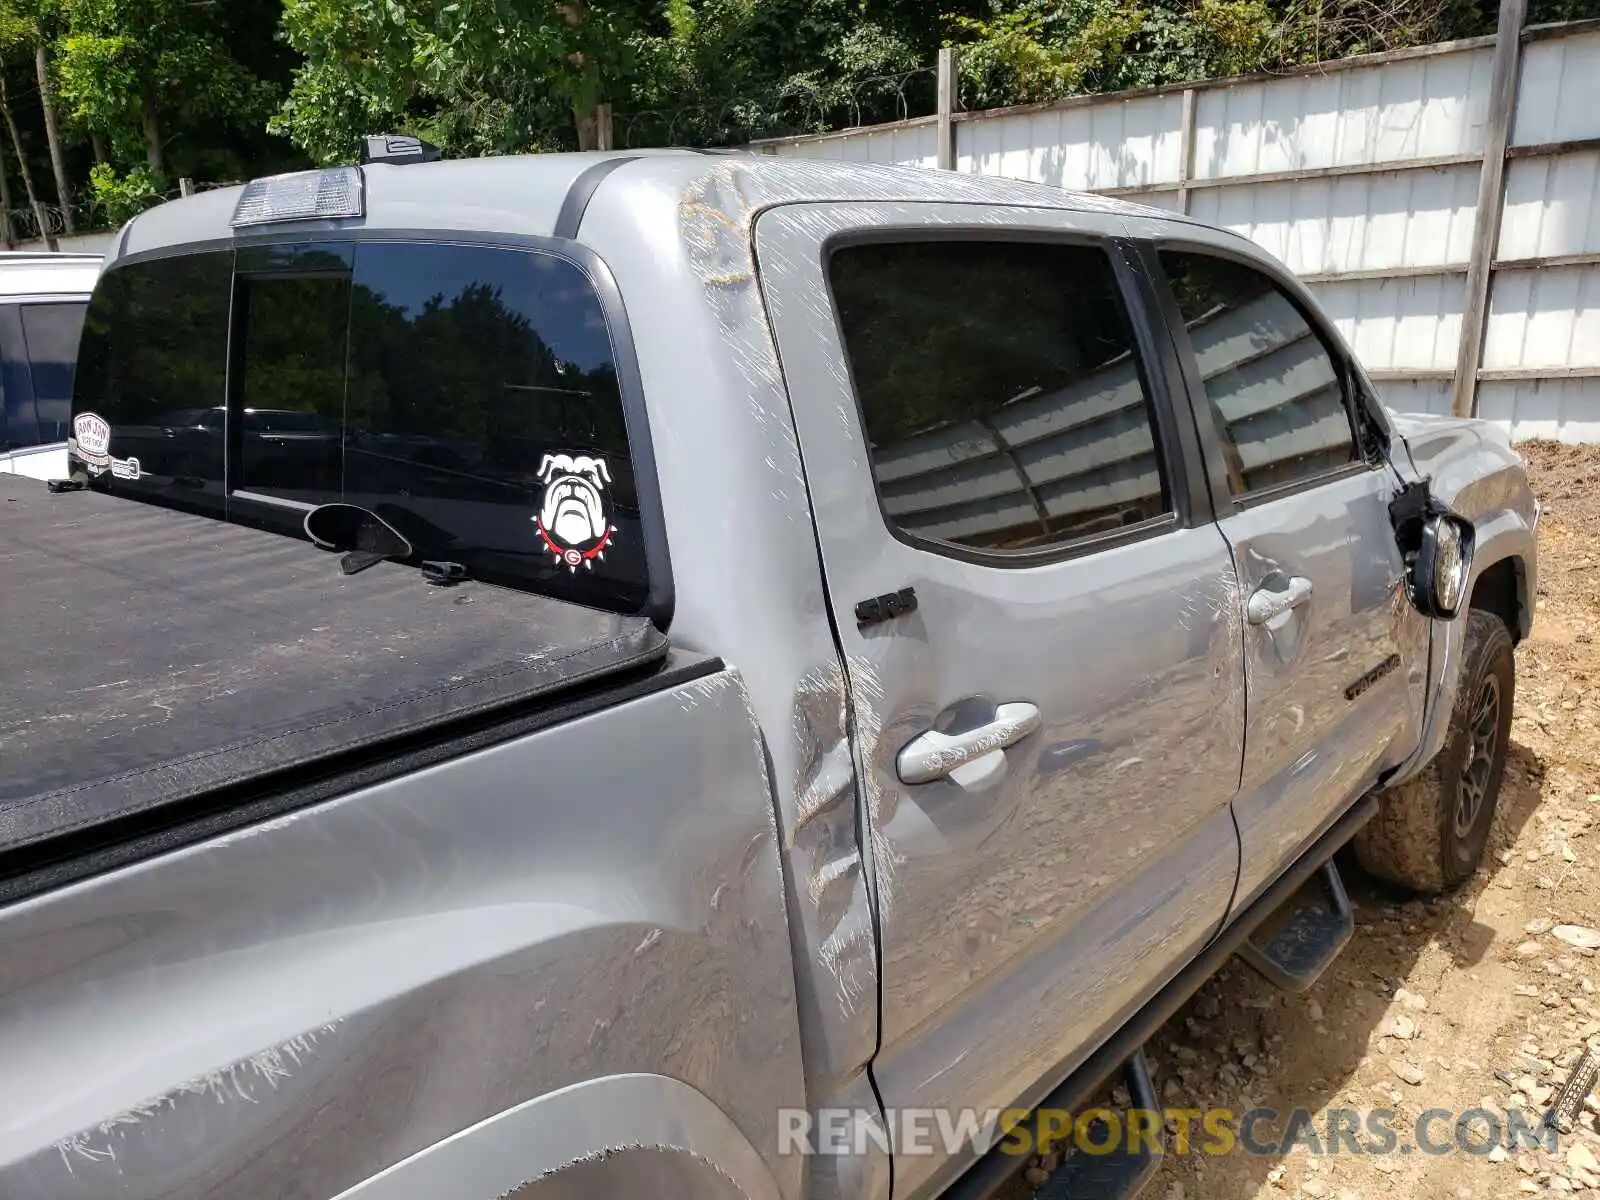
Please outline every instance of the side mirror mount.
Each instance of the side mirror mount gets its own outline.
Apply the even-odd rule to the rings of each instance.
[[[385,559],[406,560],[415,554],[412,543],[391,525],[373,512],[358,506],[341,503],[328,503],[311,510],[304,519],[304,529],[309,539],[321,549],[343,553],[341,564],[344,574],[353,575]]]
[[[1473,524],[1430,494],[1427,481],[1407,486],[1390,505],[1391,518],[1406,569],[1405,583],[1411,605],[1429,619],[1454,620],[1466,600],[1475,546],[1475,530]]]

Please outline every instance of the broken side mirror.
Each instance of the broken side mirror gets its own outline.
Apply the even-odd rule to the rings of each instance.
[[[1405,486],[1388,507],[1405,568],[1408,599],[1419,612],[1432,619],[1449,620],[1456,616],[1464,602],[1475,548],[1475,531],[1471,522],[1457,514],[1430,493],[1429,480]]]
[[[1421,532],[1421,542],[1408,573],[1408,588],[1413,605],[1426,616],[1444,620],[1454,619],[1466,598],[1466,592],[1475,544],[1475,533],[1471,523],[1453,513],[1432,514],[1424,521]]]

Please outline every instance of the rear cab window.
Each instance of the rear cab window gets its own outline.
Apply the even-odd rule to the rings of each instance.
[[[553,250],[439,242],[348,239],[239,247],[113,265],[89,306],[74,402],[74,458],[98,486],[296,534],[314,506],[336,500],[370,508],[407,535],[421,558],[461,563],[474,578],[530,589],[621,612],[645,612],[653,593],[613,322],[590,274],[578,260]]]

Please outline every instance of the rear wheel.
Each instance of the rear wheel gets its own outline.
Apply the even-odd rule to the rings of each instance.
[[[1353,847],[1362,866],[1377,877],[1421,893],[1439,892],[1458,885],[1474,873],[1486,848],[1504,772],[1515,688],[1513,644],[1505,624],[1493,614],[1474,609],[1468,613],[1461,681],[1443,748],[1420,774],[1380,796],[1380,814],[1357,834]]]

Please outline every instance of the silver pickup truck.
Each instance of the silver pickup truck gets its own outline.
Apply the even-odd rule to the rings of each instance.
[[[1349,843],[1370,872],[1423,892],[1465,880],[1484,851],[1507,750],[1517,644],[1534,613],[1537,508],[1519,458],[1487,424],[1392,415],[1338,333],[1295,278],[1244,239],[1167,212],[1020,183],[925,171],[681,151],[440,162],[417,142],[376,138],[363,165],[279,177],[158,207],[123,230],[91,303],[78,362],[69,479],[0,482],[0,764],[0,1195],[9,1200],[206,1197],[400,1200],[978,1197],[1008,1186],[1032,1112],[1078,1109],[1118,1080],[1152,1107],[1143,1042],[1232,954],[1289,990],[1306,987],[1351,936],[1354,920],[1333,856]],[[1149,1144],[1048,1157],[1048,1196],[1133,1196],[1155,1166]],[[979,1116],[959,1145],[908,1136],[908,1113],[929,1129]]]

